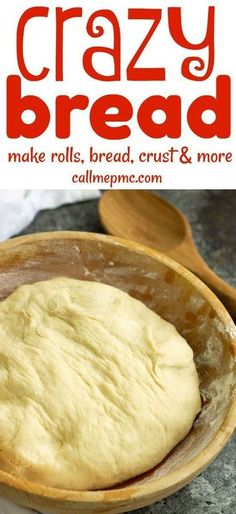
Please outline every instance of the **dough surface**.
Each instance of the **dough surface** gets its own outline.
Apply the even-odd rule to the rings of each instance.
[[[162,319],[144,305],[119,289],[99,283],[65,278],[56,278],[48,281],[22,286],[0,304],[0,468],[42,484],[65,489],[86,490],[105,488],[140,474],[153,467],[163,459],[175,445],[187,435],[197,414],[201,407],[198,378],[194,363],[192,350],[172,325]]]

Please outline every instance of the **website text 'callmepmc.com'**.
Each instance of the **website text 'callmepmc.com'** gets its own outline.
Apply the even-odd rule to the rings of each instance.
[[[85,185],[83,184],[91,185],[95,184],[99,186],[103,186],[104,185],[109,188],[116,187],[120,185],[149,184],[162,184],[163,179],[162,175],[158,174],[133,174],[121,173],[123,174],[115,173],[109,173],[103,174],[95,172],[91,169],[87,169],[84,173],[76,174],[72,176],[72,184]]]

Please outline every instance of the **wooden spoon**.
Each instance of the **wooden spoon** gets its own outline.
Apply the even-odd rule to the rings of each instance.
[[[183,214],[179,210],[162,198],[149,192],[145,191],[131,190],[132,191],[116,190],[114,191],[108,191],[101,197],[99,205],[99,213],[101,222],[105,230],[110,234],[135,241],[157,250],[165,254],[188,268],[205,282],[216,294],[221,300],[234,318],[236,318],[236,289],[227,284],[212,271],[200,255],[193,240],[191,229],[188,221]]]

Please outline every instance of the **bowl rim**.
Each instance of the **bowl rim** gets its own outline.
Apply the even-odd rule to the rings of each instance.
[[[87,491],[66,490],[50,487],[12,475],[0,469],[0,484],[37,497],[54,500],[64,500],[71,502],[95,503],[100,501],[104,504],[113,503],[135,498],[147,498],[155,494],[169,492],[179,489],[198,475],[218,455],[232,435],[236,427],[236,388],[234,388],[232,399],[227,416],[216,434],[203,451],[198,455],[185,464],[181,465],[179,469],[171,472],[163,477],[157,478],[139,485],[126,487],[118,486],[114,489]],[[212,291],[194,274],[172,259],[157,251],[132,241],[107,235],[89,232],[69,231],[51,231],[19,236],[4,242],[0,243],[0,263],[1,261],[1,252],[22,244],[44,241],[51,239],[67,239],[90,240],[100,242],[108,242],[145,255],[164,264],[182,276],[196,288],[213,307],[224,326],[231,339],[230,345],[236,362],[236,326],[226,309]]]

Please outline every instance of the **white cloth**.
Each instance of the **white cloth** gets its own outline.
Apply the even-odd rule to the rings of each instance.
[[[0,241],[4,241],[10,237],[17,234],[31,223],[36,215],[40,210],[56,208],[62,205],[91,199],[98,198],[100,194],[97,190],[82,190],[78,191],[64,190],[34,190],[8,191],[0,190]]]
[[[99,192],[94,190],[80,191],[63,191],[55,190],[45,191],[47,190],[39,191],[31,190],[29,191],[0,191],[0,241],[5,240],[12,236],[17,234],[33,221],[36,214],[41,210],[59,207],[60,205],[83,201],[99,197]],[[13,504],[7,500],[0,498],[0,514],[35,514],[37,511],[21,507]]]

